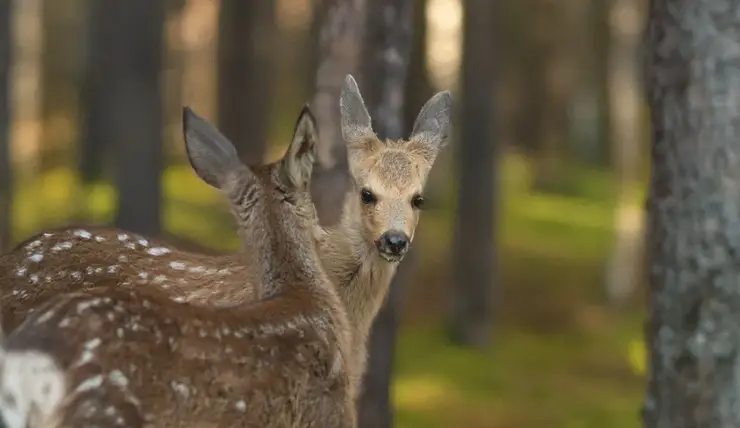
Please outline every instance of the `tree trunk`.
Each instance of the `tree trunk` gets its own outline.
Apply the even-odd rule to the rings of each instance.
[[[404,137],[404,98],[412,41],[412,18],[414,6],[414,0],[376,0],[368,4],[363,62],[364,91],[370,115],[373,119],[373,127],[380,139],[399,139]],[[406,259],[392,283],[388,298],[374,322],[369,341],[369,359],[363,382],[363,392],[360,398],[358,418],[360,428],[389,428],[394,424],[390,393],[395,348],[398,312],[401,306],[401,290],[411,268],[413,260]]]
[[[318,148],[318,162],[313,174],[311,190],[321,225],[335,224],[339,219],[343,199],[348,183],[348,178],[345,143],[341,135],[339,120],[339,97],[346,74],[351,73],[361,82],[362,77],[356,72],[364,26],[363,18],[367,0],[324,0],[319,8],[319,26],[316,79],[316,92],[313,99],[312,108],[317,120],[321,137],[321,143]]]
[[[640,279],[643,238],[643,207],[636,203],[635,194],[639,177],[639,159],[641,144],[641,104],[639,74],[637,58],[642,26],[639,0],[612,0],[610,15],[611,41],[609,76],[610,107],[612,136],[611,141],[616,177],[617,204],[615,211],[615,240],[607,272],[606,284],[609,303],[620,305],[626,303],[633,294]]]
[[[221,130],[236,146],[242,160],[248,163],[262,162],[265,154],[270,127],[274,67],[273,60],[275,54],[271,48],[275,34],[275,2],[271,0],[221,0],[219,15],[218,55],[218,123]]]
[[[99,145],[103,142],[110,143],[116,160],[116,184],[119,194],[119,206],[115,221],[117,227],[149,235],[156,235],[160,233],[161,173],[163,165],[161,69],[163,50],[164,3],[147,0],[93,0],[91,18],[92,35],[94,44],[89,61],[91,84],[88,112],[90,144]]]
[[[740,1],[651,0],[647,37],[649,53],[647,78],[652,125],[652,173],[648,203],[650,271],[649,320],[646,331],[651,351],[643,423],[648,428],[720,428],[740,426],[740,268],[737,262],[740,246],[737,232],[740,228],[740,190],[740,51],[737,47],[740,36]]]
[[[458,197],[457,230],[455,236],[454,285],[454,306],[451,335],[454,342],[467,346],[481,347],[489,343],[491,320],[491,299],[495,278],[494,206],[496,173],[496,149],[493,123],[495,74],[492,47],[495,43],[494,4],[486,0],[467,0],[465,4],[461,85],[460,139],[458,161],[459,186]]]
[[[12,43],[12,0],[1,0],[0,5],[0,124],[0,250],[5,250],[9,248],[12,232],[12,174],[11,143],[10,133],[11,125],[11,86],[10,81],[11,77],[12,57],[11,51]]]
[[[426,8],[429,0],[413,0],[414,4],[412,31],[413,33],[412,38],[413,42],[409,64],[408,76],[411,76],[407,81],[405,96],[404,121],[404,136],[411,132],[411,128],[422,106],[428,100],[434,95],[434,90],[430,81],[427,65],[427,44],[426,39],[427,35]]]

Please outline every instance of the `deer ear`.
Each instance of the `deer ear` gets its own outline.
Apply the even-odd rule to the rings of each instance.
[[[292,188],[299,189],[304,189],[309,185],[315,160],[318,141],[318,130],[316,121],[308,105],[304,105],[300,113],[294,129],[293,137],[285,154],[282,160],[281,171],[281,179],[284,183]]]
[[[205,119],[196,114],[192,109],[186,106],[182,114],[184,138],[188,158],[191,165],[198,176],[210,185],[222,190],[226,174],[243,165],[240,161],[236,150],[232,143],[213,125]]]
[[[371,119],[356,82],[352,75],[348,74],[345,79],[345,83],[342,89],[340,97],[341,127],[343,139],[347,142],[354,142],[366,137],[374,135],[371,124]]]
[[[446,144],[450,129],[450,125],[452,112],[452,98],[449,91],[442,91],[433,96],[422,108],[414,124],[410,139],[411,140],[421,143],[425,148],[432,161],[440,149]]]

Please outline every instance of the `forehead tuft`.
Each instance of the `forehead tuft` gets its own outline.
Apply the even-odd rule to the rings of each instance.
[[[419,159],[412,154],[400,149],[394,148],[388,148],[377,153],[371,174],[383,187],[403,193],[407,190],[413,187],[415,191],[420,185],[423,180],[423,169]]]

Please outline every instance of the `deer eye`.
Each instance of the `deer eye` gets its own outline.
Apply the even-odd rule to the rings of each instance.
[[[414,207],[418,209],[422,209],[424,205],[425,201],[425,199],[420,195],[415,195],[412,199],[411,203]]]
[[[376,198],[375,196],[370,190],[366,189],[362,189],[360,194],[361,198],[361,201],[365,204],[371,204],[376,202]]]

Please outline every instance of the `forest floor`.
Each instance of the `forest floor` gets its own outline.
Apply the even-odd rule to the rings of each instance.
[[[490,348],[482,352],[454,347],[444,335],[444,321],[451,282],[449,257],[453,219],[451,204],[437,204],[424,215],[415,247],[421,249],[415,276],[406,290],[404,320],[397,356],[397,372],[393,388],[398,428],[444,428],[451,427],[490,428],[519,427],[578,428],[582,427],[623,428],[640,426],[639,412],[642,399],[645,358],[642,337],[642,290],[638,291],[635,302],[618,311],[604,304],[603,272],[613,233],[613,192],[609,175],[602,171],[579,168],[572,171],[568,194],[555,195],[530,190],[528,163],[519,157],[507,156],[501,176],[502,189],[498,232],[499,252],[499,282],[494,297],[495,317]],[[14,207],[15,241],[19,240],[42,228],[68,223],[75,218],[91,218],[98,223],[111,220],[115,203],[115,192],[110,184],[100,183],[82,192],[70,169],[56,169],[34,179],[23,180],[17,190]],[[165,200],[163,221],[168,232],[222,250],[235,250],[238,245],[231,228],[224,227],[229,215],[218,194],[197,179],[186,164],[168,168],[163,179]],[[453,200],[454,188],[443,188],[437,192],[445,202]]]

